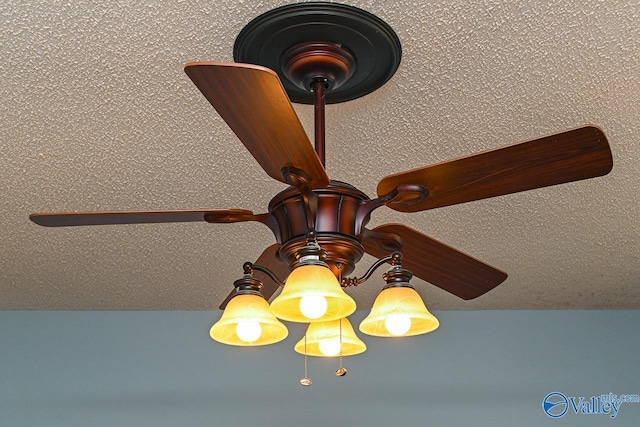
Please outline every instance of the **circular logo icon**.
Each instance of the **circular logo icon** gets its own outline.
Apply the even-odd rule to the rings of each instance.
[[[542,405],[544,412],[550,417],[555,418],[559,418],[563,416],[567,412],[568,408],[568,401],[565,395],[561,393],[557,392],[552,392],[547,395],[543,400]]]

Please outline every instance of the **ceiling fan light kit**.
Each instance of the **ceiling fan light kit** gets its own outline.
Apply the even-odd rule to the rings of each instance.
[[[311,385],[306,370],[306,356],[349,356],[367,350],[346,317],[356,310],[356,303],[342,288],[362,284],[382,265],[392,264],[383,277],[387,283],[358,329],[365,334],[382,337],[410,336],[427,333],[440,326],[409,282],[413,275],[461,298],[472,299],[487,293],[508,278],[506,273],[402,224],[386,224],[370,229],[366,228],[373,211],[383,206],[402,212],[416,212],[605,175],[612,169],[612,156],[606,137],[600,128],[590,125],[549,136],[387,176],[379,182],[375,199],[347,183],[330,180],[325,169],[325,105],[353,100],[379,88],[391,78],[400,64],[402,46],[390,25],[365,10],[337,3],[309,2],[280,7],[256,17],[239,33],[234,46],[234,63],[197,62],[186,64],[185,72],[269,176],[290,186],[271,199],[267,213],[258,214],[242,209],[224,209],[123,212],[48,212],[29,215],[32,222],[49,227],[88,225],[129,224],[201,221],[211,223],[261,222],[273,232],[276,243],[265,250],[255,263],[244,263],[244,276],[234,283],[235,289],[219,307],[225,310],[220,320],[213,325],[209,334],[215,341],[238,346],[268,345],[283,340],[289,334],[282,320],[311,324],[294,350],[305,354],[305,375],[300,384]],[[314,149],[290,102],[315,105]],[[347,278],[366,252],[378,259],[361,278]],[[281,294],[268,305],[267,301],[283,286]],[[338,377],[346,374],[341,362]],[[264,280],[255,277],[259,272]]]
[[[220,320],[213,325],[210,331],[211,338],[224,344],[242,346],[250,346],[274,344],[288,337],[288,329],[271,312],[268,302],[260,295],[239,294],[231,300],[224,311]]]
[[[210,329],[211,338],[224,344],[240,346],[255,346],[273,344],[283,340],[288,336],[288,331],[285,325],[278,320],[271,311],[268,303],[261,292],[262,282],[256,279],[252,275],[254,269],[262,269],[258,266],[254,267],[252,263],[244,263],[245,275],[234,282],[235,294],[228,303],[221,318]]]
[[[428,311],[422,299],[409,282],[413,275],[410,271],[402,268],[401,263],[402,255],[397,252],[391,255],[392,268],[382,275],[387,284],[376,298],[370,313],[360,324],[359,330],[368,335],[382,337],[396,337],[420,335],[433,331],[439,327],[439,320]]]
[[[329,267],[321,258],[326,258],[326,252],[321,249],[316,242],[309,242],[306,246],[296,252],[298,260],[296,267],[289,275],[281,294],[272,301],[271,310],[275,316],[283,320],[306,323],[313,322],[323,322],[335,320],[349,316],[356,310],[356,303],[342,288],[340,283]]]

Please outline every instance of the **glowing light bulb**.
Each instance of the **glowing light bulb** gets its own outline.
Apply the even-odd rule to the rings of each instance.
[[[328,339],[323,339],[319,341],[319,346],[320,352],[326,356],[335,356],[339,354],[340,350],[340,342],[338,339],[326,338]]]
[[[393,314],[388,316],[385,320],[385,327],[389,333],[395,336],[401,336],[407,333],[411,327],[411,318],[404,314]]]
[[[306,317],[310,319],[316,319],[322,317],[326,313],[327,309],[327,302],[325,297],[321,295],[313,295],[309,296],[304,296],[300,299],[299,306],[301,313]]]
[[[253,321],[240,321],[236,326],[236,333],[239,339],[245,342],[249,343],[254,342],[260,338],[262,332],[262,328],[259,322]]]

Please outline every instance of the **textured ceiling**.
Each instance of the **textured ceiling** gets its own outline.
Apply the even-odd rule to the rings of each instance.
[[[214,224],[200,223],[86,227],[49,229],[30,223],[27,214],[41,211],[242,208],[264,213],[271,196],[286,187],[267,176],[183,72],[184,63],[196,60],[231,61],[234,37],[251,18],[285,2],[221,1],[165,2],[156,1],[88,2],[8,1],[0,11],[0,142],[1,222],[0,235],[0,309],[206,309],[216,307],[230,291],[244,261],[254,260],[274,239],[267,228],[258,223]],[[391,1],[348,1],[381,17],[395,29],[403,45],[403,59],[397,74],[378,91],[363,98],[327,108],[327,169],[331,178],[351,183],[373,197],[378,179],[389,174],[593,123],[603,128],[610,142],[614,160],[613,171],[605,177],[413,214],[404,214],[386,209],[376,210],[370,225],[400,221],[509,273],[506,283],[474,301],[462,301],[418,279],[414,283],[430,308],[640,308],[640,224],[638,188],[640,183],[640,5],[636,2],[567,1],[563,2],[465,0],[441,2]],[[369,307],[383,283],[380,277],[350,291],[362,309]],[[312,106],[295,106],[307,132],[312,130]],[[374,259],[366,256],[356,272],[362,272]]]

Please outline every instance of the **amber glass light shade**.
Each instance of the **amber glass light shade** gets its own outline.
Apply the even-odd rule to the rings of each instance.
[[[427,309],[420,296],[412,287],[401,286],[399,287],[387,287],[377,296],[370,313],[360,324],[359,330],[368,335],[383,337],[412,336],[430,332],[438,328],[440,322]]]
[[[357,307],[354,300],[344,292],[333,272],[326,265],[318,264],[304,264],[295,268],[286,280],[282,293],[271,302],[271,311],[277,317],[283,320],[302,323],[321,322],[340,319],[353,313]]]
[[[271,312],[268,303],[262,296],[251,294],[241,294],[232,298],[227,305],[219,321],[212,326],[210,332],[211,339],[226,344],[240,346],[255,346],[271,344],[281,341],[288,336],[288,331],[285,325],[278,320]]]
[[[348,356],[363,353],[366,349],[366,344],[358,338],[351,324],[348,319],[345,318],[332,321],[311,323],[306,333],[306,354],[310,356],[329,357],[335,357],[340,355],[340,321],[342,324],[342,356]],[[301,354],[305,354],[305,341],[304,337],[294,346],[295,351]]]

